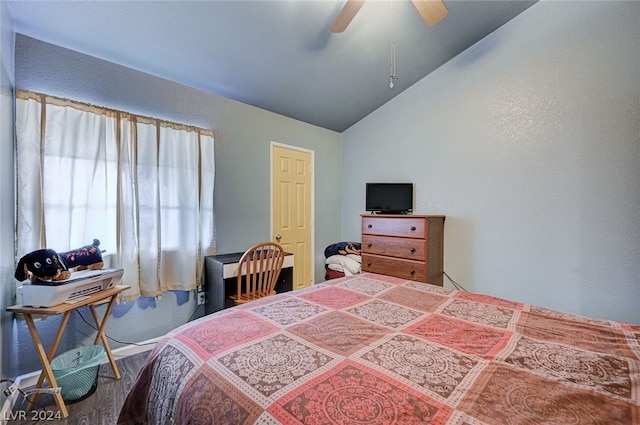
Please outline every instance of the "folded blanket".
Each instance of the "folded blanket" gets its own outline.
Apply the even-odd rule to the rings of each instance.
[[[336,271],[343,272],[347,276],[354,274],[357,274],[361,272],[361,256],[353,254],[345,255],[341,255],[333,255],[326,259],[325,263],[329,269]]]
[[[339,254],[342,255],[352,254],[361,255],[361,243],[357,242],[339,242],[330,245],[326,247],[324,253],[326,258]]]

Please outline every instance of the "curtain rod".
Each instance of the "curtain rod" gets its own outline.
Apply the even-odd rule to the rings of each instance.
[[[20,89],[16,89],[16,97],[25,100],[30,99],[58,106],[69,107],[111,117],[115,117],[119,116],[131,119],[141,123],[157,125],[164,127],[169,127],[178,130],[192,131],[204,135],[214,137],[214,133],[212,130],[186,124],[172,122],[156,118],[148,117],[95,105],[89,103],[58,97],[51,95]]]

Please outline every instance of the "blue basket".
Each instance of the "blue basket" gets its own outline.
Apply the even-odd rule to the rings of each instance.
[[[98,345],[82,346],[56,356],[51,362],[51,368],[58,385],[61,389],[61,394],[64,401],[79,401],[93,394],[97,386],[98,371],[101,363],[105,361],[107,357],[103,347]]]

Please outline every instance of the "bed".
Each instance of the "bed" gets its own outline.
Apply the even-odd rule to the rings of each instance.
[[[159,342],[146,361],[121,410],[118,424],[298,424],[329,425],[451,424],[466,425],[497,424],[640,424],[640,326],[567,314],[499,298],[368,273],[333,280],[214,313],[176,329]]]

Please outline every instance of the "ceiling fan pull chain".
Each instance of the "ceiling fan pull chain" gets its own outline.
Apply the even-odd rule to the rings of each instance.
[[[390,79],[389,86],[392,90],[394,87],[394,81],[398,78],[396,74],[396,36],[395,13],[395,0],[394,0],[391,5],[392,34],[391,57],[391,74]]]

